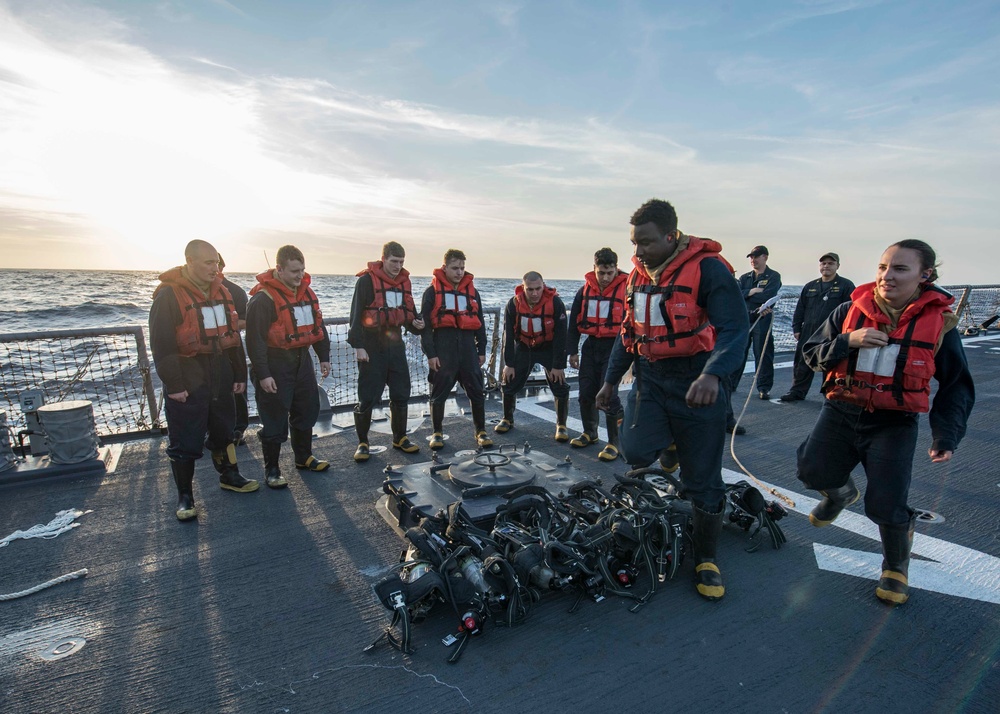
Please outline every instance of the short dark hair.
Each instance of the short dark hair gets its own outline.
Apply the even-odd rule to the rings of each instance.
[[[616,253],[608,247],[604,247],[594,253],[594,265],[610,265],[617,266],[618,262],[618,257]]]
[[[280,267],[285,267],[290,261],[297,261],[305,263],[304,255],[301,250],[294,246],[289,244],[279,248],[276,257],[276,264]]]
[[[542,280],[544,282],[542,275],[536,271],[530,271],[525,273],[522,279],[523,282],[526,283],[530,281],[533,282],[538,280]]]
[[[200,251],[207,250],[215,251],[214,246],[209,242],[199,239],[192,239],[186,246],[184,251],[185,259],[194,258]]]
[[[382,258],[393,257],[398,257],[405,258],[405,251],[402,245],[395,241],[389,241],[382,246]]]
[[[926,279],[926,282],[936,282],[939,277],[937,270],[936,254],[933,248],[923,241],[918,239],[905,239],[894,244],[889,247],[898,247],[916,251],[920,257],[922,271],[930,270],[930,277]]]
[[[443,259],[443,265],[447,266],[451,262],[457,260],[466,261],[466,256],[463,251],[456,249],[450,249],[445,252]]]
[[[674,208],[669,202],[654,198],[649,200],[637,209],[630,219],[630,224],[636,227],[653,222],[664,236],[677,230],[677,216]]]

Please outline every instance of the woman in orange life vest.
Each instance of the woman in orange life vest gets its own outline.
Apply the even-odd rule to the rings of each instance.
[[[416,312],[408,272],[404,267],[405,251],[399,243],[391,241],[382,246],[382,260],[369,263],[366,269],[358,273],[351,309],[348,342],[355,349],[358,366],[358,401],[354,413],[358,444],[354,457],[356,463],[369,459],[369,432],[374,404],[380,401],[387,384],[389,388],[390,421],[393,447],[407,453],[414,453],[420,450],[406,435],[408,401],[411,387],[408,362],[401,330],[405,326],[410,332],[418,334],[424,329],[424,322]]]
[[[198,516],[193,495],[194,462],[201,457],[205,444],[209,447],[223,489],[239,492],[257,491],[258,481],[245,479],[239,472],[232,440],[236,412],[231,394],[245,390],[247,375],[245,354],[238,330],[237,317],[232,297],[223,285],[215,248],[204,240],[190,241],[185,250],[186,265],[162,273],[149,315],[150,341],[156,371],[163,384],[169,443],[167,451],[178,493],[176,515],[179,520],[189,520]]]
[[[330,340],[324,324],[317,296],[310,286],[312,278],[305,271],[304,255],[296,246],[288,245],[280,247],[276,256],[276,267],[257,275],[258,284],[251,289],[247,312],[247,348],[253,369],[255,396],[262,427],[259,433],[264,459],[266,484],[273,489],[288,485],[279,469],[280,445],[290,437],[296,469],[317,472],[329,470],[329,463],[312,456],[312,429],[319,415],[319,393],[310,347],[319,360],[321,376],[325,378],[330,372]]]
[[[579,403],[584,432],[570,442],[571,446],[582,448],[598,441],[599,412],[595,403],[596,396],[603,384],[612,348],[620,333],[625,310],[627,274],[618,268],[618,255],[609,248],[602,248],[594,254],[594,269],[585,275],[585,283],[576,294],[570,312],[567,343],[570,366],[579,370]],[[615,461],[619,455],[618,428],[622,413],[622,406],[616,388],[606,414],[608,443],[598,455],[602,461]],[[581,335],[587,336],[583,343],[581,358],[577,356]]]
[[[827,398],[812,432],[798,449],[798,479],[824,496],[809,516],[817,528],[831,524],[843,510],[861,497],[849,474],[859,462],[864,464],[867,481],[864,503],[866,515],[879,526],[884,559],[876,596],[889,605],[903,604],[908,598],[908,565],[915,523],[914,512],[907,503],[918,430],[918,413],[928,412],[933,441],[928,453],[932,463],[948,463],[964,434],[974,400],[974,387],[959,335],[954,328],[959,319],[949,310],[954,298],[933,284],[937,278],[935,251],[922,240],[904,240],[890,246],[881,257],[874,282],[859,286],[852,294],[852,302],[840,305],[802,347],[805,361],[812,369],[825,372],[823,390]],[[932,406],[929,401],[931,376],[939,384]]]
[[[523,276],[522,284],[516,287],[515,296],[508,301],[504,314],[502,391],[504,416],[493,430],[503,434],[512,428],[517,394],[524,386],[535,364],[541,364],[545,371],[547,383],[553,395],[556,409],[556,440],[562,442],[569,441],[567,426],[569,388],[565,381],[567,323],[565,306],[554,290],[545,286],[543,278],[538,272],[530,271]]]
[[[486,346],[486,329],[482,314],[481,297],[473,282],[473,275],[465,271],[465,253],[452,248],[445,253],[442,267],[434,270],[431,284],[423,294],[421,311],[425,324],[430,326],[422,334],[422,348],[428,360],[431,387],[430,404],[433,432],[429,447],[436,450],[444,447],[443,422],[445,404],[456,381],[460,382],[470,402],[476,443],[480,447],[493,446],[485,428],[485,393],[482,366],[485,362]]]

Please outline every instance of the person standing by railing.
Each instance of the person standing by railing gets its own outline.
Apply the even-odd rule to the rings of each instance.
[[[802,355],[802,348],[805,342],[813,333],[839,305],[849,301],[855,288],[854,283],[838,274],[840,263],[838,254],[829,252],[819,258],[820,277],[803,286],[792,318],[792,330],[796,343],[793,365],[793,383],[788,392],[780,397],[779,401],[790,402],[805,400],[813,380],[813,371],[806,365]]]
[[[237,466],[235,448],[232,441],[235,421],[233,394],[244,392],[247,379],[246,357],[240,335],[232,296],[222,283],[218,254],[212,244],[194,239],[185,248],[185,264],[160,274],[149,316],[150,342],[156,371],[163,384],[169,444],[167,450],[178,495],[176,517],[182,521],[194,519],[197,515],[193,492],[195,461],[201,458],[205,444],[211,450],[213,463],[220,475],[220,488],[242,493],[257,491],[258,481],[243,478]]]
[[[398,242],[390,241],[383,246],[381,260],[370,262],[365,270],[359,272],[352,301],[348,342],[354,348],[358,367],[358,402],[353,413],[359,442],[353,458],[357,462],[367,461],[369,457],[369,432],[373,410],[388,385],[390,402],[390,423],[393,447],[407,453],[416,453],[420,448],[406,436],[408,402],[411,389],[409,370],[402,333],[404,325],[411,333],[420,334],[425,324],[416,311],[408,270],[404,269],[405,250]]]
[[[579,370],[579,405],[584,432],[570,441],[571,446],[581,449],[598,441],[599,413],[595,403],[596,395],[604,383],[604,377],[612,349],[620,333],[625,310],[627,274],[618,268],[618,255],[609,248],[602,248],[594,254],[594,269],[585,275],[585,283],[576,294],[570,313],[567,342],[570,366]],[[602,461],[615,461],[619,455],[619,423],[622,417],[622,405],[617,393],[617,385],[606,414],[608,443],[597,456]],[[586,335],[580,357],[577,356],[582,335]]]
[[[567,427],[569,388],[565,381],[567,322],[565,306],[554,289],[546,286],[540,273],[531,270],[523,276],[522,283],[515,288],[515,295],[507,303],[504,315],[503,349],[504,365],[502,373],[503,417],[493,430],[498,433],[505,433],[513,427],[517,394],[525,385],[535,364],[541,364],[545,370],[546,380],[554,398],[556,413],[555,441],[564,442],[569,440]]]
[[[421,314],[425,324],[430,327],[421,334],[422,348],[427,357],[430,374],[429,380],[431,388],[430,403],[433,432],[429,447],[435,451],[444,447],[443,423],[445,404],[456,382],[460,382],[470,401],[476,445],[485,449],[493,444],[485,429],[485,393],[482,366],[485,362],[486,344],[486,330],[483,318],[481,297],[473,282],[474,275],[465,271],[466,256],[461,250],[451,249],[445,253],[442,267],[434,270],[431,283],[422,296]]]
[[[279,468],[280,446],[290,435],[296,469],[318,472],[327,471],[330,465],[327,461],[318,459],[312,453],[312,430],[319,415],[319,394],[310,348],[316,353],[323,379],[330,374],[330,339],[324,324],[318,298],[310,286],[312,277],[305,271],[305,259],[298,247],[287,245],[278,249],[275,269],[262,272],[257,277],[258,283],[251,290],[247,313],[247,347],[253,370],[255,396],[262,427],[259,433],[265,465],[265,481],[270,488],[280,488],[288,485]]]

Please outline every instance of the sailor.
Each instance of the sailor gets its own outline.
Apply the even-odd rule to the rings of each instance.
[[[228,279],[223,272],[226,266],[223,256],[219,253],[219,269],[222,276],[222,283],[231,294],[238,318],[239,329],[242,333],[246,326],[246,313],[248,301],[248,296],[245,290],[240,286]],[[244,390],[239,393],[234,393],[235,412],[236,418],[233,439],[234,445],[239,446],[244,443],[243,438],[249,422],[247,392]]]
[[[609,248],[602,248],[594,254],[594,269],[584,276],[585,282],[576,295],[570,312],[567,345],[570,366],[579,370],[579,403],[584,432],[570,442],[571,446],[581,448],[597,442],[598,436],[599,413],[594,400],[603,383],[611,352],[620,332],[625,309],[627,274],[618,268],[618,256]],[[617,393],[617,383],[606,414],[608,443],[597,456],[602,461],[615,461],[619,455],[618,429],[622,414],[622,405]],[[579,358],[578,352],[581,335],[586,335]]]
[[[774,346],[771,330],[772,320],[772,309],[763,307],[767,301],[777,296],[781,286],[780,274],[767,266],[769,251],[764,245],[754,246],[748,256],[752,270],[737,278],[748,315],[751,331],[743,351],[743,360],[729,377],[730,395],[735,394],[744,370],[747,356],[752,345],[757,373],[757,383],[758,395],[761,400],[770,400],[770,391],[773,386],[773,368]],[[727,413],[727,433],[745,434],[745,428],[736,424],[731,401]]]
[[[523,276],[522,283],[515,288],[515,295],[507,303],[504,316],[503,351],[504,365],[501,377],[503,401],[503,418],[493,429],[498,433],[506,433],[512,428],[518,393],[526,383],[535,363],[544,367],[547,384],[554,397],[556,416],[555,440],[561,442],[569,441],[567,427],[569,388],[565,380],[567,324],[565,306],[554,289],[546,286],[540,273],[531,270]]]
[[[405,343],[401,331],[404,326],[411,332],[418,334],[424,329],[424,322],[416,312],[408,270],[404,269],[405,250],[398,242],[390,241],[383,246],[381,260],[368,263],[367,268],[358,274],[351,307],[348,343],[354,348],[359,371],[358,380],[358,401],[354,413],[358,444],[354,457],[356,462],[368,461],[369,455],[369,432],[374,404],[380,402],[387,384],[389,389],[390,422],[393,447],[407,453],[416,453],[420,448],[406,437],[407,412],[411,386]]]
[[[311,276],[306,272],[303,253],[296,246],[286,245],[278,249],[275,268],[259,274],[248,305],[246,340],[252,368],[256,402],[262,427],[259,432],[265,465],[265,482],[272,489],[288,485],[279,468],[280,445],[290,437],[296,469],[318,472],[329,470],[329,463],[315,457],[312,452],[312,431],[319,414],[318,386],[310,346],[318,359],[322,378],[330,374],[330,339],[324,324],[318,298],[311,287]]]
[[[805,400],[813,380],[813,371],[806,365],[802,356],[802,347],[806,339],[821,326],[837,306],[850,300],[856,285],[838,274],[840,263],[837,253],[829,252],[819,258],[819,271],[821,277],[809,282],[803,286],[792,320],[792,331],[797,342],[793,363],[793,383],[788,392],[780,397],[781,402],[791,402]]]
[[[717,544],[723,523],[725,488],[721,475],[728,397],[725,381],[738,365],[748,336],[748,321],[737,285],[716,241],[685,235],[678,230],[675,210],[668,202],[652,198],[631,216],[634,271],[630,274],[627,291],[627,308],[620,337],[615,342],[602,388],[595,399],[599,409],[608,409],[618,380],[632,364],[636,379],[627,397],[621,438],[624,458],[634,467],[648,467],[662,451],[675,444],[685,498],[692,502],[693,545],[697,593],[710,600],[720,600],[725,591],[721,573],[715,561]]]
[[[247,375],[245,352],[240,338],[233,298],[222,282],[218,254],[212,245],[202,240],[192,240],[185,248],[185,265],[171,269],[160,275],[149,317],[150,341],[156,371],[163,384],[169,443],[167,450],[178,494],[176,517],[185,522],[198,516],[193,494],[194,462],[202,456],[204,445],[208,446],[223,489],[243,493],[255,491],[259,486],[257,481],[244,478],[239,471],[232,439],[235,419],[233,394],[245,391]]]
[[[908,567],[916,514],[907,501],[918,434],[918,414],[928,411],[932,442],[928,452],[932,463],[948,463],[962,438],[975,400],[974,385],[956,326],[959,318],[949,309],[955,299],[934,284],[937,279],[935,251],[923,241],[910,238],[891,245],[881,256],[875,282],[861,285],[852,292],[852,301],[838,306],[820,328],[807,338],[802,351],[807,366],[825,372],[822,390],[827,397],[810,436],[798,447],[798,478],[809,488],[820,491],[823,498],[810,514],[810,522],[819,528],[828,525],[861,496],[849,474],[861,462],[868,480],[864,498],[865,514],[878,525],[883,551],[882,571],[875,593],[880,600],[894,607],[908,600]],[[932,406],[929,398],[932,375],[939,382]]]
[[[450,249],[444,254],[443,265],[434,270],[431,284],[423,294],[421,312],[424,323],[432,328],[421,333],[422,348],[428,360],[431,387],[430,404],[433,432],[429,447],[435,450],[443,448],[443,419],[446,402],[456,382],[460,382],[471,404],[475,439],[478,446],[483,448],[493,446],[485,428],[485,393],[482,367],[486,358],[486,330],[483,318],[481,297],[473,282],[474,275],[465,271],[466,256],[462,250]]]

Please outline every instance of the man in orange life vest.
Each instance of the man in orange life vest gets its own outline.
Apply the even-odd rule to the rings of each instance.
[[[262,427],[259,433],[265,465],[265,481],[270,488],[280,488],[288,485],[279,468],[280,446],[290,435],[296,468],[316,472],[327,471],[329,463],[312,456],[312,431],[319,414],[318,386],[310,346],[319,360],[322,378],[330,374],[330,340],[324,324],[317,296],[310,286],[312,278],[305,271],[304,255],[294,245],[280,247],[276,256],[276,267],[257,275],[258,284],[251,289],[247,312],[247,347],[253,370],[255,396]]]
[[[594,254],[594,270],[585,275],[585,283],[576,294],[570,313],[567,346],[570,366],[579,370],[579,402],[584,433],[570,441],[571,446],[579,448],[586,447],[598,440],[599,413],[594,400],[603,383],[612,348],[620,332],[625,306],[627,274],[618,269],[618,256],[609,248],[602,248]],[[600,460],[615,461],[619,455],[618,432],[622,409],[616,388],[606,414],[608,445],[597,455]],[[577,354],[581,335],[586,335],[580,358]]]
[[[149,317],[150,337],[155,369],[163,384],[169,443],[167,450],[178,494],[176,515],[179,520],[189,520],[198,516],[193,495],[194,461],[202,457],[204,444],[208,446],[223,489],[244,493],[258,490],[258,481],[245,479],[238,470],[233,439],[235,413],[232,395],[245,390],[247,376],[245,355],[237,324],[237,316],[231,295],[222,284],[218,254],[213,246],[205,241],[193,240],[185,248],[185,264],[160,275]]]
[[[565,381],[567,321],[565,307],[553,288],[546,287],[539,272],[531,271],[523,276],[522,284],[515,289],[515,296],[509,300],[505,310],[503,344],[504,366],[502,374],[503,417],[493,430],[503,434],[512,428],[517,394],[525,384],[535,364],[541,364],[545,371],[547,383],[554,397],[557,421],[555,439],[561,442],[569,441],[567,426],[569,388]]]
[[[621,334],[613,348],[605,380],[596,400],[598,408],[607,409],[617,383],[631,364],[636,378],[626,400],[622,445],[625,458],[632,466],[647,466],[657,459],[660,451],[675,443],[684,495],[692,504],[692,538],[697,592],[708,600],[719,600],[725,593],[721,572],[715,562],[717,541],[723,524],[725,487],[721,474],[728,396],[725,381],[739,363],[750,329],[739,288],[717,242],[683,234],[677,228],[677,216],[669,202],[653,199],[641,206],[631,217],[634,269],[628,280],[626,313]]]
[[[222,274],[222,283],[231,294],[238,318],[238,325],[241,332],[246,326],[246,311],[249,298],[245,290],[241,287],[227,278],[224,273],[226,265],[220,252],[219,257],[219,269]],[[233,440],[235,445],[239,446],[244,443],[244,434],[249,422],[247,395],[246,389],[238,394],[234,394],[236,417]]]
[[[443,421],[445,404],[456,381],[460,382],[471,404],[476,445],[485,448],[493,445],[485,429],[485,394],[482,367],[486,358],[486,330],[483,318],[481,297],[473,282],[473,275],[465,271],[465,253],[451,248],[445,253],[442,267],[434,270],[431,284],[423,294],[421,312],[425,324],[431,327],[422,333],[422,348],[428,360],[431,388],[430,403],[433,433],[429,446],[435,450],[443,448]]]
[[[416,312],[408,270],[404,269],[405,251],[399,243],[391,241],[383,245],[382,260],[369,263],[366,269],[358,273],[351,309],[348,342],[355,350],[359,369],[358,384],[358,401],[354,413],[358,444],[354,457],[356,463],[369,459],[369,432],[374,404],[379,401],[388,384],[390,400],[390,421],[393,447],[407,453],[416,453],[420,448],[406,436],[408,402],[411,386],[408,362],[401,329],[405,326],[411,332],[419,334],[424,329],[424,322]]]

